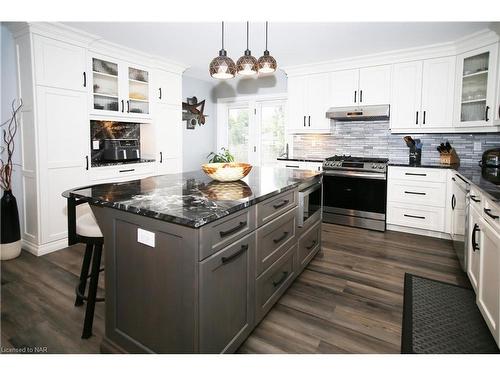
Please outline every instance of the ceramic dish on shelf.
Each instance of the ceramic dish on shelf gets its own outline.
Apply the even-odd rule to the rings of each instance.
[[[211,178],[217,181],[226,182],[230,182],[239,180],[243,178],[249,174],[252,168],[250,164],[246,163],[236,162],[231,162],[229,163],[210,163],[202,165],[202,170]]]

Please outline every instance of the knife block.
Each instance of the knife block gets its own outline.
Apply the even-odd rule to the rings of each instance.
[[[449,153],[444,153],[440,154],[440,162],[441,164],[450,165],[459,164],[460,160],[454,148],[452,148]]]

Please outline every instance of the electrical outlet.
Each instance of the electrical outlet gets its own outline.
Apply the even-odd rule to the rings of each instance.
[[[92,141],[92,146],[93,150],[99,150],[99,140],[96,140]]]
[[[155,233],[138,228],[137,233],[137,240],[138,242],[146,245],[151,247],[155,247]]]
[[[475,152],[479,152],[482,151],[482,146],[481,141],[477,141],[473,142],[473,147]]]

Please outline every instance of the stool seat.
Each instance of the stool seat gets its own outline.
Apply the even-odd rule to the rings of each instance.
[[[77,206],[76,211],[76,231],[77,235],[85,237],[104,237],[99,227],[91,209],[89,205],[86,203]]]

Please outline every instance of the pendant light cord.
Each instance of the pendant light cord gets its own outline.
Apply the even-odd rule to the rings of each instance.
[[[268,21],[266,21],[266,50],[268,50]]]
[[[222,20],[222,50],[224,50],[224,23]]]
[[[247,51],[249,48],[249,21],[247,21]]]

